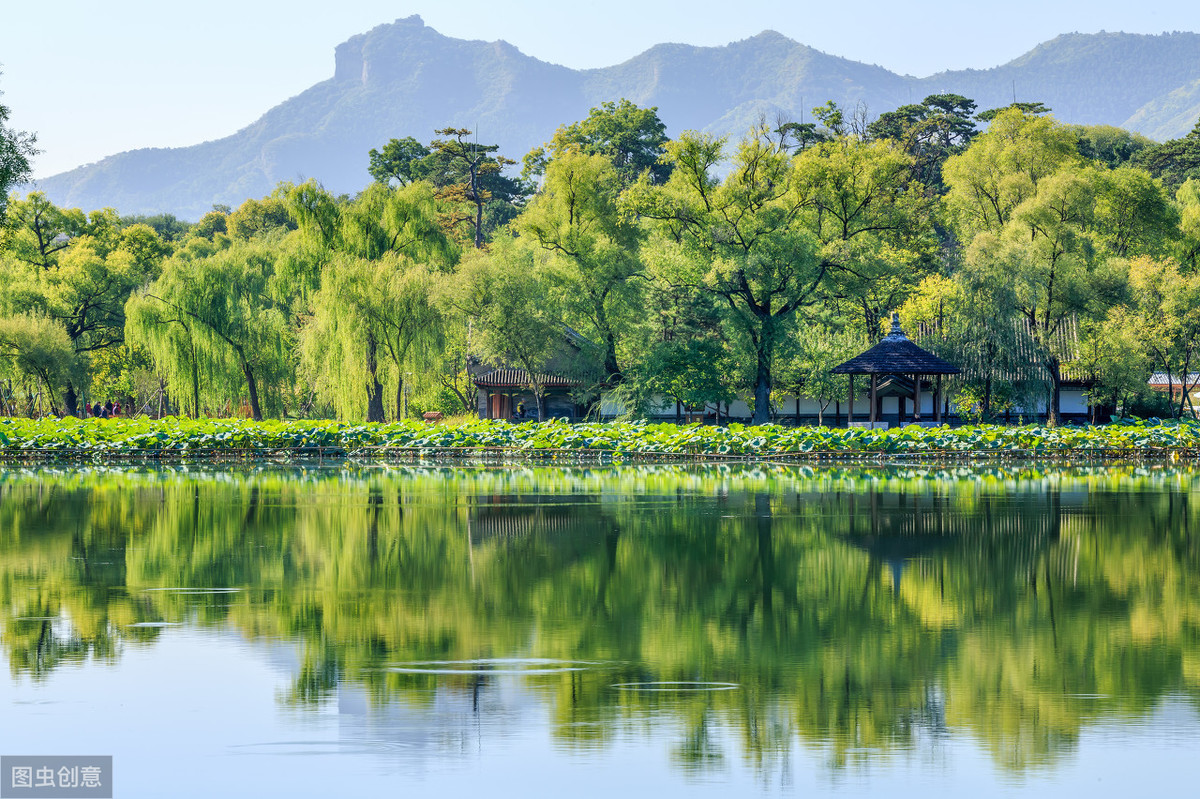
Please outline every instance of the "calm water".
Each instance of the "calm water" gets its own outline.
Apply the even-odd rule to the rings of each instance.
[[[734,470],[657,468],[456,470],[416,469],[307,470],[274,468],[242,471],[0,471],[0,652],[10,667],[0,681],[0,754],[113,754],[117,796],[415,796],[927,795],[954,790],[979,795],[1191,795],[1200,776],[1200,471],[1185,469]]]

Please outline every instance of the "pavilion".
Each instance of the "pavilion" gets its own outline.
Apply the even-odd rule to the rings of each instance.
[[[943,422],[942,376],[960,374],[960,369],[930,353],[909,340],[901,328],[898,314],[893,313],[891,330],[881,341],[863,353],[833,369],[831,373],[850,375],[850,381],[847,426],[852,426],[854,418],[854,375],[870,375],[869,422],[875,425],[881,415],[881,396],[886,395],[899,397],[899,422],[905,421],[905,405],[908,398],[913,400],[913,422],[921,424],[921,380],[928,375],[936,378],[933,406],[934,422],[939,425]]]

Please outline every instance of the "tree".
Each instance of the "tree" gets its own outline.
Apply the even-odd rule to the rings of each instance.
[[[7,126],[10,115],[10,109],[0,102],[0,229],[4,224],[7,211],[9,191],[14,187],[28,182],[32,174],[31,159],[39,152],[36,148],[36,135],[15,130]]]
[[[792,161],[784,148],[761,131],[741,141],[725,181],[718,181],[712,171],[723,159],[725,140],[689,132],[667,145],[667,157],[674,169],[669,180],[659,187],[644,176],[626,193],[626,208],[652,222],[662,236],[654,256],[658,275],[667,282],[688,284],[712,293],[726,305],[732,320],[749,338],[755,364],[753,423],[769,422],[773,356],[786,322],[801,308],[816,301],[830,267],[817,254],[817,243],[801,219],[809,198],[795,187]]]
[[[238,245],[194,260],[175,258],[167,262],[160,277],[143,290],[142,297],[163,304],[161,319],[170,322],[179,320],[187,324],[194,357],[210,377],[221,382],[230,397],[240,396],[244,388],[253,420],[263,419],[263,395],[273,407],[282,407],[282,386],[293,370],[293,331],[282,308],[273,296],[273,282],[278,254],[266,245]],[[144,328],[141,338],[152,352],[180,355],[183,351],[176,339],[169,343],[155,343],[155,338],[177,336],[170,324]],[[168,368],[176,375],[184,370],[177,365]]]
[[[861,333],[845,327],[838,329],[826,322],[809,323],[789,337],[785,355],[780,360],[776,392],[807,396],[818,403],[818,425],[823,425],[825,412],[830,404],[847,396],[848,376],[832,374],[833,368],[862,352],[869,346],[869,342]]]
[[[1148,354],[1155,370],[1163,372],[1168,380],[1168,395],[1174,400],[1176,383],[1180,392],[1175,414],[1179,418],[1190,403],[1190,395],[1200,382],[1197,366],[1200,362],[1200,274],[1190,269],[1181,269],[1178,263],[1168,260],[1139,257],[1129,262],[1129,282],[1131,290],[1131,302],[1127,310],[1120,309],[1110,318],[1116,329],[1133,331],[1139,338],[1144,352]]]
[[[312,182],[291,188],[287,199],[318,267],[310,321],[302,331],[304,359],[320,396],[332,402],[342,418],[367,416],[368,421],[384,421],[383,385],[390,381],[396,385],[396,419],[402,412],[406,367],[417,354],[427,359],[441,335],[441,319],[431,304],[433,273],[448,267],[457,253],[438,223],[437,206],[432,187],[423,181],[394,190],[380,183],[371,185],[352,202],[341,203]],[[328,370],[330,361],[342,364],[339,370]]]
[[[313,318],[303,331],[303,353],[319,396],[332,402],[342,418],[365,418],[370,422],[385,422],[383,391],[385,381],[395,385],[395,419],[401,419],[406,369],[414,355],[421,355],[433,349],[440,335],[441,320],[432,303],[433,270],[394,252],[372,261],[347,255],[336,256],[323,272],[321,289],[314,297]]]
[[[967,241],[978,231],[997,231],[1005,225],[1019,205],[1034,194],[1040,181],[1066,165],[1083,163],[1070,130],[1056,124],[1052,118],[1027,114],[1018,108],[1008,108],[993,116],[988,130],[978,136],[966,151],[947,160],[943,171],[949,190],[946,199],[948,209],[957,224],[960,240]]]
[[[1067,331],[1070,321],[1088,308],[1105,281],[1090,233],[1095,207],[1095,171],[1090,168],[1067,168],[1040,181],[1035,194],[1018,206],[999,235],[987,231],[974,237],[967,253],[968,270],[988,270],[1013,286],[1015,307],[1033,340],[1035,351],[1047,376],[1047,416],[1052,422],[1058,418],[1063,362],[1071,358]]]
[[[72,240],[93,232],[86,214],[79,209],[62,209],[53,204],[40,192],[32,192],[24,199],[17,199],[11,205],[1,241],[10,255],[16,260],[48,270],[57,265],[59,254],[70,246]]]
[[[62,324],[40,313],[25,313],[0,318],[0,374],[31,385],[27,395],[31,402],[38,386],[47,398],[52,413],[59,414],[57,398],[70,385],[78,385],[81,378],[81,365],[77,354]]]
[[[1198,120],[1192,130],[1184,137],[1167,141],[1159,145],[1143,149],[1135,158],[1135,163],[1149,170],[1152,175],[1161,179],[1168,190],[1175,190],[1190,178],[1200,178],[1200,120]]]
[[[162,260],[171,249],[149,225],[135,224],[123,228],[112,209],[93,212],[89,217],[77,209],[61,210],[36,193],[11,205],[6,283],[0,287],[0,300],[10,313],[40,312],[60,322],[85,367],[90,353],[120,347],[124,340],[124,306],[132,290],[157,276]],[[88,379],[81,384],[67,382],[64,403],[67,413],[77,414],[79,390],[87,388]]]
[[[912,158],[912,178],[928,188],[934,194],[944,194],[945,190],[941,172],[947,158],[964,151],[978,132],[972,114],[976,106],[974,101],[957,94],[928,95],[920,104],[905,105],[894,111],[884,113],[868,127],[868,135],[873,138],[885,138],[897,142]]]
[[[557,129],[550,143],[534,149],[525,156],[523,175],[527,177],[544,175],[548,164],[571,150],[578,150],[587,155],[600,155],[609,160],[615,168],[623,186],[628,185],[648,170],[652,183],[663,183],[670,175],[670,164],[661,160],[667,140],[665,126],[657,115],[657,107],[643,108],[623,98],[616,103],[609,101],[591,109],[586,119]]]
[[[1051,113],[1052,109],[1039,102],[1019,102],[1015,101],[1009,105],[985,110],[976,115],[976,119],[981,122],[990,123],[1002,114],[1009,111],[1015,111],[1028,116],[1039,116]]]
[[[226,217],[227,233],[234,240],[247,241],[252,238],[265,235],[277,230],[287,231],[296,228],[296,223],[291,217],[285,196],[269,196],[260,201],[253,198],[248,199],[240,206]]]
[[[817,238],[821,260],[831,275],[826,291],[847,308],[846,313],[860,318],[862,334],[874,339],[888,313],[898,307],[922,276],[937,267],[937,242],[932,223],[933,201],[920,186],[910,181],[912,158],[891,141],[866,142],[850,137],[843,137],[809,148],[795,157],[793,182],[803,210],[802,223]]]
[[[371,149],[369,153],[369,163],[368,172],[376,182],[390,186],[393,180],[402,187],[421,179],[425,176],[427,166],[424,161],[432,151],[410,136],[400,139],[390,139],[381,150]]]
[[[621,186],[620,171],[602,154],[587,155],[577,150],[564,150],[549,163],[542,188],[515,223],[517,229],[550,252],[546,273],[547,283],[554,287],[569,322],[597,339],[604,351],[605,382],[611,386],[620,380],[621,370],[618,360],[618,345],[624,331],[629,329],[638,306],[635,278],[642,276],[643,268],[638,252],[643,233],[634,220],[621,215],[617,201]]]
[[[1142,151],[1155,146],[1155,142],[1141,134],[1109,125],[1073,125],[1069,127],[1077,135],[1077,149],[1084,158],[1091,161],[1098,161],[1113,169],[1129,164],[1137,158]]]
[[[472,322],[471,347],[480,358],[491,363],[517,366],[525,371],[530,389],[536,397],[539,418],[545,418],[545,378],[555,357],[561,352],[565,335],[561,322],[549,303],[533,248],[516,239],[502,237],[494,241],[489,251],[475,251],[466,255],[453,277],[443,285],[439,300],[449,312],[461,313]]]
[[[517,162],[503,156],[494,156],[500,145],[483,145],[468,140],[472,130],[459,128],[445,128],[436,131],[437,135],[445,137],[431,141],[428,176],[446,200],[470,203],[474,208],[471,223],[474,234],[474,247],[482,248],[485,236],[484,210],[494,199],[504,204],[516,205],[522,202],[527,192],[519,182],[504,178],[502,171]]]
[[[1096,179],[1095,214],[1095,227],[1098,238],[1117,256],[1122,257],[1137,254],[1159,254],[1177,238],[1181,216],[1176,206],[1172,204],[1160,181],[1154,179],[1144,170],[1127,166],[1109,170],[1097,170],[1091,173]]]

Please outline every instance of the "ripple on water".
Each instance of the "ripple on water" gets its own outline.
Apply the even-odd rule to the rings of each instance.
[[[166,592],[180,594],[228,594],[240,592],[243,588],[229,587],[197,588],[182,587],[165,587],[161,588],[152,588],[144,589],[145,592]]]
[[[181,626],[181,623],[175,622],[167,622],[156,621],[152,622],[142,622],[129,624],[127,627],[134,628],[160,628]]]
[[[645,681],[613,684],[613,688],[626,691],[655,692],[700,692],[736,690],[741,687],[738,683],[695,681]]]
[[[470,660],[418,661],[393,664],[385,667],[384,671],[403,674],[459,675],[544,675],[602,669],[612,665],[605,662],[533,658],[482,658]]]
[[[227,747],[236,754],[253,754],[277,756],[348,755],[373,754],[385,751],[397,751],[411,748],[413,744],[375,739],[349,739],[333,741],[281,741],[231,745]]]

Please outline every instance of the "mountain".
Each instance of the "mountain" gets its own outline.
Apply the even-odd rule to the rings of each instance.
[[[1185,135],[1200,112],[1200,34],[1177,33],[1154,36],[1113,33],[1062,35],[1001,66],[986,70],[963,70],[917,78],[822,53],[771,31],[718,48],[662,43],[623,63],[602,69],[574,70],[528,57],[506,42],[465,41],[440,35],[415,15],[355,36],[336,48],[333,76],[275,107],[251,125],[227,137],[189,147],[128,151],[40,181],[37,187],[58,204],[89,209],[112,205],[123,213],[171,212],[195,220],[217,203],[235,206],[247,198],[267,195],[279,181],[315,177],[336,193],[353,193],[367,184],[367,151],[394,137],[412,136],[427,142],[435,129],[449,126],[473,128],[481,141],[501,144],[501,153],[517,158],[549,138],[558,125],[580,120],[600,102],[625,98],[644,106],[657,106],[670,136],[688,129],[739,136],[761,117],[798,119],[828,99],[877,114],[937,92],[955,92],[976,99],[981,109],[1007,104],[1014,98],[1047,103],[1062,122],[1124,125],[1160,139]]]

